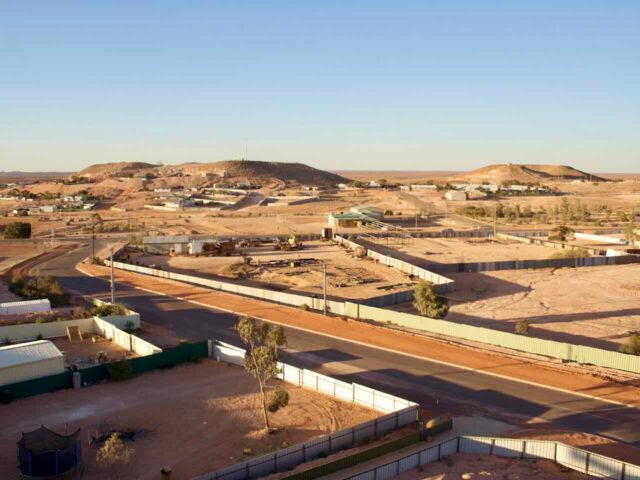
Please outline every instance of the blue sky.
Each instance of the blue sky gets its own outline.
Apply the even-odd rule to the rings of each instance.
[[[546,1],[294,2],[138,1],[0,1],[0,170],[75,170],[91,163],[111,161],[141,161],[172,163],[242,158],[276,161],[297,161],[328,169],[465,170],[491,163],[562,163],[593,171],[640,171],[640,1]]]

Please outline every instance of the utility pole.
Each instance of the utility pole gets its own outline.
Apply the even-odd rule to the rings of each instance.
[[[327,315],[327,265],[325,260],[323,263],[323,312],[326,317]]]
[[[92,227],[92,262],[94,261],[96,257],[95,248],[95,242],[96,238],[95,229],[95,223]]]
[[[110,283],[111,283],[110,287],[111,293],[111,303],[115,305],[115,287],[114,270],[113,249],[112,247],[111,251],[110,260],[110,267],[111,279]]]

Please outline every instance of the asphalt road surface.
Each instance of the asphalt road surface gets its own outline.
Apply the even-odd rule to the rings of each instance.
[[[283,354],[283,360],[294,365],[313,369],[340,379],[380,389],[418,402],[426,409],[439,412],[476,413],[511,421],[520,422],[535,418],[554,423],[554,427],[602,435],[640,447],[640,410],[616,405],[575,395],[520,383],[483,374],[375,349],[292,329],[286,329],[288,348]],[[117,290],[118,301],[140,313],[142,321],[170,330],[177,337],[195,341],[207,339],[215,339],[241,346],[240,340],[233,329],[236,319],[235,315],[195,305],[185,301],[119,286]],[[75,269],[75,265],[90,254],[89,244],[67,254],[48,261],[39,267],[40,273],[56,276],[65,287],[83,294],[107,299],[109,290],[108,282],[83,275]]]

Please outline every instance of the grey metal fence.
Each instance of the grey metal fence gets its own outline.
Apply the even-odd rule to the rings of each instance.
[[[350,480],[387,480],[418,466],[439,461],[444,458],[456,453],[470,453],[490,455],[501,457],[532,460],[539,460],[544,459],[553,461],[558,464],[595,477],[616,480],[640,480],[640,466],[631,464],[561,443],[553,441],[469,436],[461,436],[425,448],[396,460],[371,468],[356,475],[344,478]]]

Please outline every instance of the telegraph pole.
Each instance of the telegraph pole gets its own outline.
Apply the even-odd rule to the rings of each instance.
[[[92,262],[94,261],[96,257],[95,250],[95,242],[96,238],[95,229],[95,223],[92,227]]]
[[[112,247],[111,251],[110,260],[110,270],[111,278],[110,283],[111,283],[110,287],[111,293],[111,303],[115,305],[115,287],[114,270],[113,249]]]
[[[326,317],[327,314],[327,265],[325,260],[323,263],[323,312]]]

